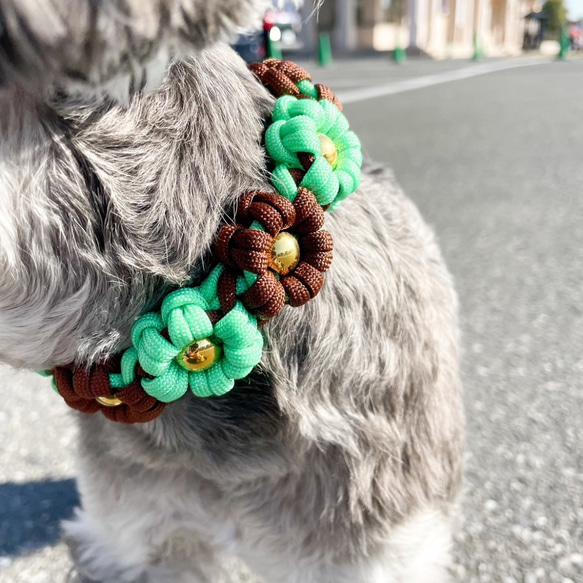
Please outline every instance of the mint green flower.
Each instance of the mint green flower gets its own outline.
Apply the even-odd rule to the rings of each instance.
[[[205,296],[203,288],[185,288],[176,291],[167,296],[162,305],[160,313],[148,313],[138,319],[132,330],[132,343],[137,355],[137,359],[143,370],[154,378],[141,380],[142,386],[149,395],[163,402],[175,401],[184,395],[189,387],[196,396],[205,397],[224,394],[233,388],[235,379],[245,378],[260,361],[263,347],[263,338],[257,327],[257,321],[240,303],[214,325],[207,312],[214,308],[216,301]]]
[[[293,201],[297,193],[297,187],[289,170],[294,169],[307,170],[302,163],[301,154],[312,155],[314,160],[307,171],[300,185],[312,191],[321,206],[337,205],[359,187],[361,176],[362,154],[360,141],[354,132],[350,131],[347,119],[333,103],[327,100],[301,99],[285,94],[276,101],[272,117],[273,123],[268,127],[265,140],[268,153],[275,163],[273,174],[273,182],[282,195]]]

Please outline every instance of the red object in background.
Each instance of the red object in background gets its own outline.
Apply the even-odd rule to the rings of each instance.
[[[267,53],[266,48],[270,38],[270,34],[273,34],[272,40],[280,43],[282,50],[289,51],[301,49],[302,45],[299,35],[301,30],[301,18],[293,2],[283,2],[279,0],[278,4],[282,9],[271,9],[265,12],[261,29],[241,36],[233,45],[236,51],[248,62],[262,61]]]
[[[297,11],[283,10],[276,11],[272,10],[268,10],[265,14],[263,20],[263,27],[265,31],[270,31],[275,25],[283,29],[289,28],[299,32],[301,25],[301,19]]]
[[[277,14],[271,11],[267,11],[264,17],[263,22],[263,30],[267,32],[268,32],[275,26],[277,19]]]

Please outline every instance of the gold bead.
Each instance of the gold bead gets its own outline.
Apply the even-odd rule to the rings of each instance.
[[[185,368],[190,371],[201,371],[209,368],[220,358],[222,351],[221,347],[213,342],[208,338],[204,338],[196,341],[184,348],[177,358],[178,362]]]
[[[291,234],[287,232],[280,232],[274,239],[269,258],[269,267],[280,275],[284,276],[290,273],[298,264],[300,260],[300,247],[296,238]]]
[[[327,136],[323,134],[318,134],[320,142],[322,156],[333,166],[337,163],[338,154],[337,149],[333,141]]]
[[[123,404],[121,400],[114,396],[110,397],[102,396],[98,397],[96,397],[96,401],[100,404],[106,407],[116,407]]]

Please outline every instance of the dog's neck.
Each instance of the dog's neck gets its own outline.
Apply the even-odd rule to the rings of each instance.
[[[253,190],[246,192],[239,198],[235,225],[224,225],[215,237],[214,248],[217,265],[200,285],[182,288],[166,296],[158,312],[148,312],[134,323],[131,335],[132,344],[119,359],[109,359],[88,369],[74,364],[53,370],[56,388],[69,405],[86,413],[102,412],[107,418],[125,423],[148,422],[163,413],[166,404],[181,399],[189,387],[198,398],[221,396],[233,389],[236,381],[246,378],[261,361],[264,339],[258,328],[279,314],[286,304],[298,308],[318,295],[324,283],[324,274],[332,263],[333,240],[330,234],[323,230],[325,209],[335,207],[359,187],[362,158],[359,139],[349,129],[340,104],[329,88],[312,84],[309,73],[293,63],[272,60],[250,66],[256,77],[277,99],[265,137],[265,147],[272,164],[271,182],[276,192]]]

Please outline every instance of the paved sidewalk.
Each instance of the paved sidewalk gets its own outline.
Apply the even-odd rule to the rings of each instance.
[[[58,543],[60,536],[59,521],[71,516],[77,497],[74,481],[74,458],[75,430],[68,410],[53,391],[48,380],[32,373],[16,372],[0,365],[0,442],[4,445],[0,450],[0,583],[62,583],[71,566],[63,545]]]

